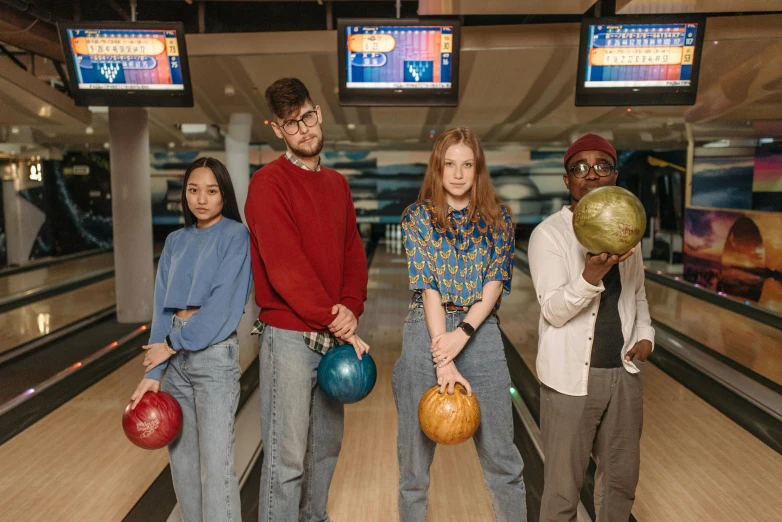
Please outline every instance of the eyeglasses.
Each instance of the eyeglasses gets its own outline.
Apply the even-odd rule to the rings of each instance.
[[[315,109],[305,113],[300,119],[293,119],[284,121],[282,125],[274,124],[280,127],[289,135],[294,135],[298,133],[300,128],[299,123],[302,122],[307,127],[312,127],[316,125],[318,121],[317,109]]]
[[[615,170],[615,166],[606,164],[586,165],[588,164],[579,163],[567,170],[577,178],[583,178],[587,176],[590,169],[594,169],[595,173],[600,177],[606,177],[612,174]]]

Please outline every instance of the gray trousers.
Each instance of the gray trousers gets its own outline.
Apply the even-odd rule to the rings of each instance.
[[[545,453],[544,490],[541,502],[540,522],[575,522],[580,493],[591,452],[597,464],[594,496],[597,522],[627,522],[631,512],[639,477],[640,459],[640,442],[642,427],[642,374],[631,374],[621,367],[607,369],[593,368],[589,370],[588,396],[571,396],[560,393],[544,385],[541,386],[541,435]]]

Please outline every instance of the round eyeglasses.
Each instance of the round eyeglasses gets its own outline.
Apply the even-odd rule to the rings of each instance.
[[[583,163],[579,163],[567,170],[577,178],[583,178],[587,176],[590,169],[593,169],[599,177],[606,177],[610,175],[615,171],[615,167],[612,165],[604,164],[588,165]]]
[[[315,109],[305,113],[301,118],[297,119],[286,120],[282,125],[276,124],[284,130],[289,135],[294,135],[298,133],[300,128],[299,123],[302,122],[307,127],[312,127],[317,124],[318,120],[317,110]]]

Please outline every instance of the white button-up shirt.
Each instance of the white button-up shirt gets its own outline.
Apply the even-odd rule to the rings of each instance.
[[[531,236],[528,251],[530,269],[534,286],[541,308],[539,324],[539,342],[536,366],[540,382],[561,393],[574,396],[587,395],[592,345],[601,292],[605,289],[602,282],[595,287],[582,278],[587,250],[577,241],[572,224],[573,213],[566,205],[561,211],[549,217],[536,227]],[[625,361],[624,356],[639,340],[646,339],[654,343],[654,334],[645,293],[643,261],[639,245],[631,256],[619,265],[622,290],[618,303],[618,309],[624,341],[621,353],[624,368],[632,374],[640,370],[631,362]]]

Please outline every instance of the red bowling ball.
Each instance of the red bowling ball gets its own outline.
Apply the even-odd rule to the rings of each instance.
[[[169,393],[161,392],[146,392],[134,410],[130,410],[132,402],[125,407],[122,419],[123,430],[130,441],[137,446],[144,449],[158,449],[166,446],[176,439],[182,429],[182,411],[180,405]]]

